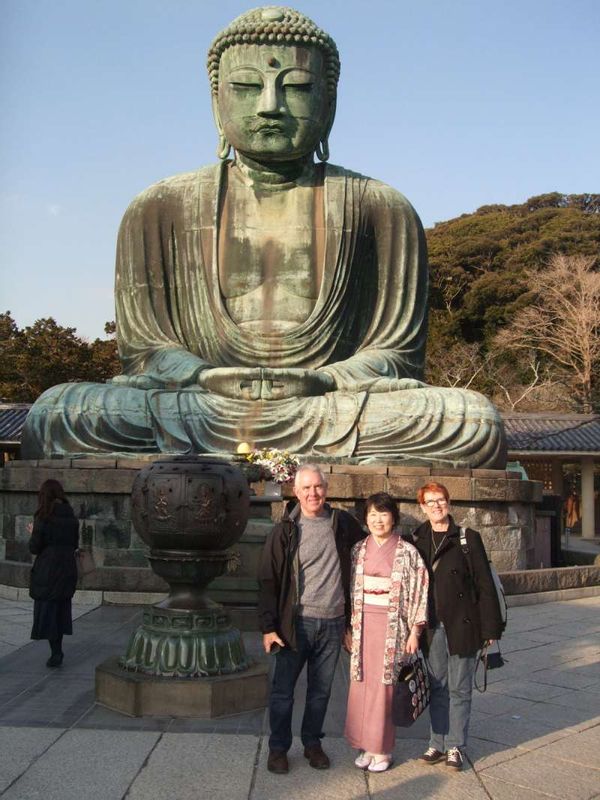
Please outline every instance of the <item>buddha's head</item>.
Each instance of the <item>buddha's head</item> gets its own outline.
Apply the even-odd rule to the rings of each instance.
[[[308,18],[293,9],[281,7],[264,7],[249,11],[237,18],[216,37],[209,51],[208,68],[212,94],[213,110],[220,137],[219,156],[226,159],[231,146],[240,153],[260,162],[281,162],[304,158],[315,152],[322,161],[328,158],[327,140],[335,115],[337,87],[340,65],[337,47],[331,38]]]

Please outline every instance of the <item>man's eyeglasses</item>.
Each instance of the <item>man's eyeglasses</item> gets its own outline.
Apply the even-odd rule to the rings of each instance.
[[[425,505],[429,508],[433,508],[437,506],[442,507],[446,506],[448,502],[446,499],[437,499],[433,500],[429,500],[424,502],[424,506]]]

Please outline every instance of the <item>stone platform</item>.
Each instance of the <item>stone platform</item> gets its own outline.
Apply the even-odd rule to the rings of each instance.
[[[130,716],[166,716],[176,718],[193,718],[212,719],[265,708],[268,698],[268,664],[263,662],[252,665],[242,672],[230,675],[196,678],[166,678],[125,671],[119,665],[119,657],[110,657],[95,668],[95,695],[97,703]]]
[[[411,728],[397,729],[393,769],[381,774],[365,774],[354,766],[355,753],[343,738],[349,677],[348,654],[340,656],[325,724],[324,748],[333,762],[329,771],[311,769],[303,756],[300,734],[306,684],[304,673],[300,678],[292,725],[294,739],[290,754],[290,774],[281,776],[267,772],[268,712],[261,710],[216,719],[125,716],[94,702],[94,669],[97,664],[121,653],[141,617],[141,609],[122,606],[74,607],[74,636],[65,637],[63,666],[56,670],[46,669],[47,642],[30,641],[32,601],[0,601],[0,794],[3,800],[185,800],[422,800],[587,800],[598,797],[600,785],[600,597],[511,608],[502,646],[507,665],[490,673],[487,693],[474,692],[465,770],[457,774],[441,764],[430,766],[417,759],[427,746],[429,720],[426,712]],[[255,659],[264,659],[258,633],[244,635],[247,652]]]
[[[93,551],[97,569],[82,579],[78,588],[87,592],[96,592],[106,602],[131,602],[142,595],[147,603],[167,592],[167,585],[147,567],[146,548],[131,524],[131,488],[137,472],[157,457],[146,458],[66,459],[9,462],[0,472],[0,585],[27,587],[31,558],[29,553],[27,528],[37,504],[37,489],[45,479],[54,478],[61,482],[81,523],[81,545]],[[393,465],[363,465],[325,462],[321,464],[329,479],[328,497],[333,506],[344,508],[361,516],[365,498],[373,492],[387,491],[399,501],[402,532],[410,532],[424,520],[415,499],[417,489],[429,479],[446,484],[450,492],[454,516],[458,523],[481,531],[489,556],[500,573],[540,567],[536,555],[536,505],[542,498],[542,483],[522,480],[517,473],[494,470],[442,470],[424,467]],[[287,501],[293,496],[289,486],[283,487],[283,496],[265,495],[265,483],[252,484],[251,517],[242,539],[231,549],[239,555],[240,566],[235,573],[213,581],[209,591],[211,598],[230,607],[233,624],[243,629],[255,628],[256,578],[258,559],[266,536],[273,522],[281,518]]]

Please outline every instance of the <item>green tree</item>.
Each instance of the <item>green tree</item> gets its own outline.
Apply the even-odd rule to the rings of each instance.
[[[0,314],[0,395],[3,399],[15,402],[32,402],[46,389],[61,383],[85,380],[101,383],[119,373],[119,367],[114,338],[106,340],[96,339],[92,344],[76,336],[76,329],[58,325],[53,318],[38,319],[34,324],[20,330],[9,313]],[[114,322],[109,324],[114,334]]]
[[[556,381],[564,381],[565,373],[556,374],[557,364],[535,350],[532,360],[513,350],[499,350],[495,338],[532,300],[528,276],[544,267],[553,254],[595,256],[600,251],[600,194],[570,195],[551,193],[531,198],[521,205],[490,205],[435,226],[426,231],[430,265],[430,323],[426,367],[426,380],[437,385],[461,385],[476,389],[494,398],[502,407],[534,407],[555,408],[568,402]]]
[[[101,382],[106,381],[121,373],[121,369],[118,356],[116,340],[115,336],[116,332],[116,325],[114,321],[106,323],[104,327],[105,332],[108,338],[104,339],[97,338],[88,345],[90,356],[88,363],[88,368],[85,373],[85,380],[96,382]]]
[[[24,347],[23,335],[8,311],[0,315],[0,398],[18,401],[18,397],[14,396],[21,379],[19,371],[19,356]]]

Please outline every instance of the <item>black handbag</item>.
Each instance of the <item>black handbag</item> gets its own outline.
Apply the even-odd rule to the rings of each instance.
[[[394,686],[391,715],[393,725],[401,727],[410,727],[430,703],[430,683],[426,663],[421,650],[411,657],[411,661],[401,668],[397,681]]]

